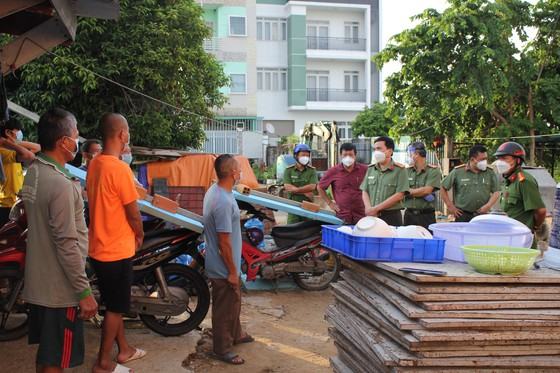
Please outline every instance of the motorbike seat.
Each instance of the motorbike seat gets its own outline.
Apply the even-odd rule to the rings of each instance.
[[[291,245],[299,241],[303,241],[312,237],[320,234],[321,228],[324,223],[319,221],[305,221],[296,223],[272,227],[271,235],[278,246],[278,247],[283,248]]]
[[[185,236],[192,232],[187,229],[165,229],[161,230],[155,231],[149,233],[145,235],[143,243],[139,251],[143,251],[163,244],[167,242],[171,243],[175,239]]]

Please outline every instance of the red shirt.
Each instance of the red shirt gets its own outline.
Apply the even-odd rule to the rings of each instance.
[[[336,215],[348,224],[356,224],[359,220],[365,216],[365,210],[362,198],[362,193],[360,186],[367,171],[368,166],[360,163],[355,163],[351,172],[347,171],[341,163],[333,167],[328,170],[321,179],[319,183],[320,188],[325,190],[331,185],[334,199],[341,211]]]

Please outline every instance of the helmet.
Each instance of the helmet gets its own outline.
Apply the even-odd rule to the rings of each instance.
[[[526,154],[525,150],[522,145],[516,142],[510,142],[506,142],[500,145],[498,149],[494,155],[495,157],[508,155],[512,156],[517,157],[524,161]]]
[[[250,229],[246,229],[246,234],[249,241],[253,246],[257,247],[262,243],[264,239],[264,235],[263,231],[257,228],[248,228]]]
[[[293,151],[294,157],[297,157],[298,153],[303,151],[307,152],[311,152],[311,148],[306,144],[297,144],[294,149],[294,153]]]

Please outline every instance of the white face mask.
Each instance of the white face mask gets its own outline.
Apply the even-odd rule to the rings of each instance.
[[[355,162],[354,158],[350,156],[347,156],[342,159],[342,164],[346,167],[351,167],[354,163]]]
[[[487,160],[483,160],[476,163],[476,167],[481,171],[485,171],[487,168]]]
[[[376,150],[373,154],[374,162],[374,164],[381,163],[385,161],[386,160],[386,156],[384,152]]]
[[[131,153],[126,153],[121,155],[121,160],[129,165],[132,163],[133,158]]]
[[[495,163],[495,165],[496,169],[499,174],[505,174],[509,171],[511,167],[509,163],[503,160],[497,160]]]
[[[79,150],[79,138],[75,139],[72,139],[70,136],[69,138],[75,141],[75,143],[76,147],[74,151],[70,151],[70,150],[63,146],[62,147],[72,155],[72,159],[74,159],[76,156]]]
[[[305,166],[309,163],[310,159],[310,157],[304,156],[300,157],[299,156],[298,161],[299,163]]]

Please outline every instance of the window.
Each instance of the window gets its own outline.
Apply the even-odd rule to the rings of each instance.
[[[343,140],[349,140],[353,138],[353,135],[351,126],[351,122],[338,122],[336,123],[337,127],[337,131],[340,139]]]
[[[262,41],[283,41],[287,40],[287,23],[285,19],[267,18],[257,18],[257,40]],[[259,28],[262,31],[259,35]]]
[[[328,22],[324,22],[316,21],[318,22],[311,23],[307,25],[307,33],[308,49],[319,49],[324,50],[329,49],[329,26]]]
[[[344,88],[346,92],[354,92],[358,91],[359,83],[359,72],[355,71],[345,71],[344,74],[345,88]]]
[[[233,93],[245,94],[246,92],[246,74],[230,74],[231,84],[230,92]]]
[[[257,68],[257,89],[267,91],[283,91],[287,89],[287,69],[279,68]],[[262,81],[259,85],[259,78]]]
[[[229,35],[232,36],[247,36],[246,23],[246,17],[244,16],[230,16],[229,19]]]
[[[345,43],[350,44],[350,43],[355,44],[359,43],[359,23],[357,22],[345,22]]]

